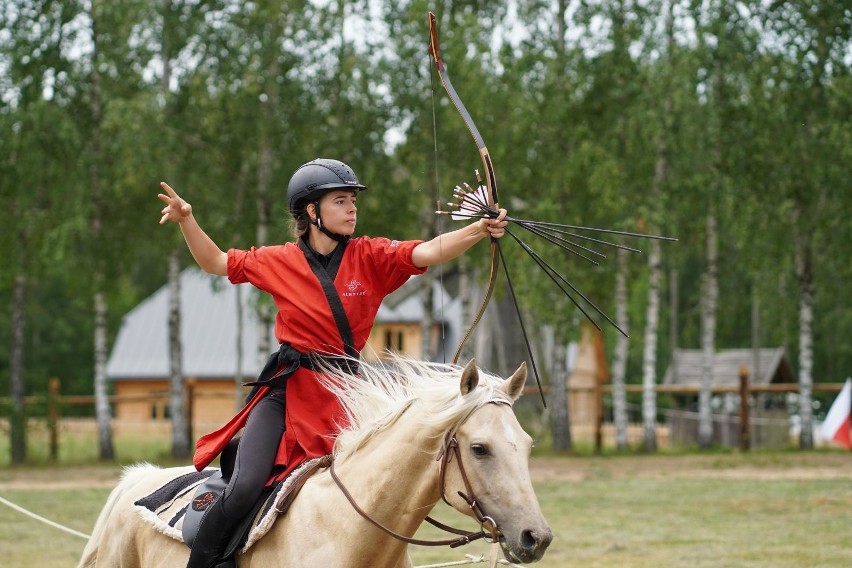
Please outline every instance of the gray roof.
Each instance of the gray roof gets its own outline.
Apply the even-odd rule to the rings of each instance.
[[[783,347],[758,349],[757,374],[753,370],[755,364],[754,349],[730,349],[717,351],[714,356],[712,386],[734,386],[739,384],[739,373],[742,366],[748,367],[750,376],[749,380],[751,384],[764,385],[771,383],[792,383],[797,381]],[[674,351],[673,358],[677,364],[677,381],[672,375],[671,364],[663,377],[663,384],[668,385],[700,386],[703,362],[703,352],[699,349],[678,349]]]
[[[224,278],[207,274],[196,268],[189,268],[182,271],[180,279],[183,363],[183,375],[201,379],[239,376],[243,378],[256,377],[260,369],[257,316],[252,306],[257,298],[258,291],[248,284],[232,285]],[[146,379],[160,379],[169,376],[168,327],[168,289],[167,284],[125,315],[107,363],[107,376],[111,379],[129,378]],[[237,301],[238,293],[242,304],[242,369],[237,370]],[[270,345],[278,345],[271,328],[269,329]]]
[[[432,297],[432,316],[434,323],[444,322],[444,334],[438,351],[435,355],[435,361],[448,361],[452,356],[452,351],[460,340],[462,329],[462,317],[461,300],[451,297],[438,279],[431,279]],[[429,277],[423,275],[412,277],[401,287],[388,296],[381,305],[376,318],[376,323],[418,323],[422,321],[425,313],[425,308],[421,292],[423,284],[422,280]]]
[[[239,376],[244,379],[255,378],[259,372],[261,357],[258,353],[258,328],[256,312],[253,307],[259,292],[249,284],[233,285],[221,277],[208,275],[196,268],[187,268],[181,273],[183,372],[185,376],[201,379]],[[168,327],[168,287],[164,286],[125,315],[107,363],[107,376],[111,379],[161,379],[169,376]],[[414,277],[387,298],[377,314],[377,323],[406,323],[422,321],[424,309],[419,291],[421,287],[418,277]],[[433,317],[448,324],[444,345],[454,346],[461,327],[460,301],[450,297],[438,281],[433,281]],[[242,302],[243,337],[241,344],[243,369],[237,370],[237,294]],[[270,346],[278,346],[270,327]]]
[[[423,276],[413,276],[406,283],[387,297],[382,304],[377,315],[376,321],[383,323],[408,323],[422,321],[425,311],[421,293]],[[445,321],[449,323],[460,323],[459,311],[460,301],[451,297],[438,280],[434,279],[431,281],[432,291],[433,319],[437,321]]]

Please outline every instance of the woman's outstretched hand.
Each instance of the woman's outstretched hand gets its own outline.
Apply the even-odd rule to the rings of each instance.
[[[158,194],[158,198],[167,204],[161,211],[162,216],[158,224],[163,224],[169,221],[180,223],[190,217],[192,213],[192,208],[190,204],[185,201],[165,182],[161,182],[160,184],[167,194]]]
[[[505,228],[509,222],[504,220],[507,214],[507,210],[502,208],[499,211],[499,216],[493,219],[488,218],[480,220],[479,223],[482,230],[488,233],[491,238],[499,239],[505,234]]]

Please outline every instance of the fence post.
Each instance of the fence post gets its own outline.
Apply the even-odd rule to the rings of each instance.
[[[750,432],[749,399],[749,370],[747,365],[741,365],[739,372],[740,396],[741,401],[740,408],[740,449],[747,452],[750,448]]]
[[[185,379],[185,409],[188,433],[188,437],[191,445],[194,438],[194,429],[193,425],[194,419],[194,414],[195,400],[197,381],[196,377],[189,377]]]
[[[602,382],[602,378],[596,375],[594,385],[595,426],[594,429],[594,452],[598,454],[602,453],[603,445],[603,403]]]
[[[49,449],[49,460],[55,463],[58,459],[59,443],[58,435],[59,413],[60,379],[56,377],[49,378],[48,389],[48,400],[47,398],[48,411]]]

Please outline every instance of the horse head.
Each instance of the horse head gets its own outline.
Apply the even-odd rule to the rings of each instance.
[[[493,395],[475,408],[467,418],[448,437],[445,444],[441,476],[443,498],[459,512],[476,518],[499,542],[506,557],[509,561],[526,563],[540,560],[552,539],[552,532],[542,514],[529,476],[529,456],[533,443],[531,438],[521,427],[513,411],[512,405],[521,395],[526,379],[526,366],[523,362],[514,374],[493,390]],[[481,381],[474,359],[461,372],[460,391],[462,397],[472,396]]]

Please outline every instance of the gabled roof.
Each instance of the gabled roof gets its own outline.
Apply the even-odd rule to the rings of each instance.
[[[462,311],[460,299],[451,297],[438,279],[431,278],[432,321],[436,323],[443,323],[443,330],[434,357],[434,361],[446,361],[452,357],[452,351],[460,340],[462,329]],[[376,324],[419,324],[424,320],[425,309],[422,292],[423,280],[430,277],[423,275],[411,277],[404,285],[385,298],[377,314]]]
[[[208,275],[196,268],[187,268],[181,274],[183,375],[200,379],[234,377],[251,380],[259,374],[261,357],[258,352],[258,325],[254,305],[260,292],[249,284],[233,285],[221,277]],[[169,376],[168,315],[168,287],[164,286],[125,315],[107,363],[108,379],[162,379]],[[376,323],[409,323],[422,321],[424,312],[420,291],[422,284],[416,275],[386,299],[377,315]],[[438,281],[432,280],[433,318],[446,324],[445,345],[454,346],[461,327],[460,301],[450,297]],[[238,293],[242,307],[242,368],[237,370],[237,301]],[[270,326],[268,343],[274,349],[278,344]]]
[[[256,311],[252,308],[259,292],[248,284],[233,285],[223,278],[206,274],[197,268],[187,268],[180,274],[183,364],[183,375],[200,379],[229,377],[254,378],[260,372],[260,356],[258,352],[258,328]],[[108,360],[106,373],[109,379],[161,379],[169,376],[168,288],[166,284],[125,316]],[[237,301],[238,295],[242,306],[242,369],[237,369],[238,333]],[[277,342],[270,327],[270,345],[276,346]]]
[[[720,350],[715,353],[713,360],[712,386],[735,386],[739,384],[740,367],[745,366],[749,369],[749,383],[757,385],[765,385],[771,383],[796,383],[796,377],[786,356],[786,350],[782,347],[758,349],[757,373],[754,372],[755,362],[755,351],[749,348]],[[700,386],[703,362],[703,351],[699,349],[676,349],[673,355],[677,368],[677,378],[673,379],[671,363],[664,376],[663,384],[667,385]]]
[[[425,311],[422,299],[422,280],[426,276],[413,276],[405,284],[385,298],[378,312],[376,320],[379,323],[404,323],[419,322],[423,320]],[[451,297],[446,290],[438,280],[432,278],[431,282],[432,292],[432,318],[436,321],[443,321],[448,325],[457,329],[460,325],[460,301]]]

